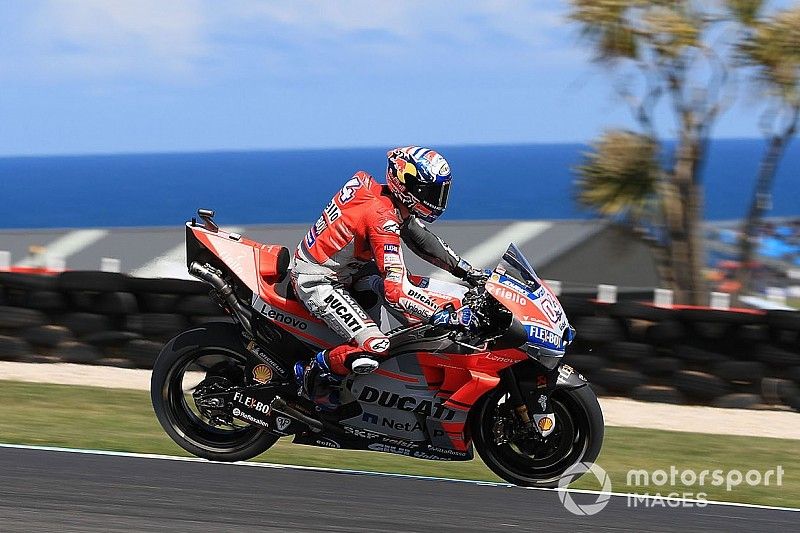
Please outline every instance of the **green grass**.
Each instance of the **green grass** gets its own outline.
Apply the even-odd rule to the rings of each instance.
[[[800,507],[800,442],[793,440],[712,435],[629,428],[609,427],[598,463],[608,472],[615,492],[662,493],[705,492],[709,499],[794,507]],[[154,417],[147,392],[138,391],[0,381],[0,405],[5,406],[0,421],[0,442],[11,443],[179,455],[188,455],[167,437]],[[499,480],[478,460],[452,463],[418,460],[374,452],[346,451],[291,445],[288,439],[282,439],[270,450],[255,460],[279,463],[342,468],[482,480]],[[784,471],[782,488],[743,485],[727,491],[724,486],[627,487],[626,474],[630,469],[669,470],[672,464],[678,469],[709,470],[769,470],[781,465]],[[597,489],[597,482],[591,477],[577,482],[574,487]]]

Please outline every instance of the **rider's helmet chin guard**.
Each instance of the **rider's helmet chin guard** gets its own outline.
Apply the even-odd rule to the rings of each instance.
[[[390,190],[397,200],[407,207],[417,217],[427,222],[434,222],[446,209],[451,180],[450,167],[446,160],[434,150],[413,146],[392,149],[387,154],[388,161],[387,170],[387,184]]]

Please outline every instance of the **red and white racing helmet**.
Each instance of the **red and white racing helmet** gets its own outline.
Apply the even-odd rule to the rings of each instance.
[[[426,222],[433,222],[443,213],[446,207],[451,181],[450,167],[446,160],[434,150],[415,146],[391,149],[387,154],[388,159],[387,174],[387,184],[393,195],[415,215]]]

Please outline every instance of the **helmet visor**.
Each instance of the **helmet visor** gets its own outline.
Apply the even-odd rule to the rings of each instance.
[[[439,183],[428,185],[419,189],[415,195],[424,205],[435,212],[439,215],[445,210],[449,194],[450,181],[443,183]]]

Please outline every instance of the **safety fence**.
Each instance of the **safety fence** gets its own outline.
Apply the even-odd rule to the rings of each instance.
[[[645,293],[620,293],[617,302],[566,293],[560,298],[579,336],[569,348],[566,361],[586,376],[600,395],[622,396],[645,401],[743,408],[800,408],[800,312],[782,311],[727,310],[681,306],[658,306],[636,300],[650,300]],[[144,279],[113,272],[69,271],[50,276],[0,271],[0,360],[46,363],[64,362],[149,369],[164,342],[188,326],[222,317],[220,309],[207,297],[207,286],[199,282],[173,279]]]

